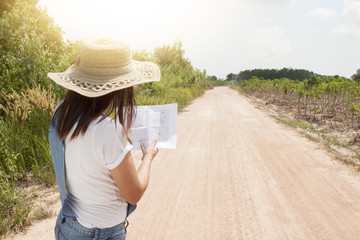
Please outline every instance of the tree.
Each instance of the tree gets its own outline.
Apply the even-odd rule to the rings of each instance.
[[[358,69],[356,73],[351,76],[351,79],[355,81],[359,84],[360,84],[360,69]]]
[[[217,81],[218,80],[217,76],[213,75],[208,78],[211,80]]]
[[[61,30],[48,15],[46,11],[35,6],[37,1],[29,0],[15,0],[11,6],[11,10],[5,11],[0,19],[0,88],[6,91],[14,90],[17,91],[28,86],[32,87],[35,83],[44,85],[50,82],[47,78],[47,72],[58,70],[61,65],[66,47],[63,41]],[[9,0],[6,0],[9,6]]]
[[[158,61],[157,61],[160,66],[168,66],[172,64],[177,64],[181,68],[185,68],[190,65],[191,65],[189,60],[183,57],[185,52],[182,48],[182,44],[179,40],[172,45],[172,46],[168,45],[164,45],[160,47],[155,48],[154,53],[155,59],[156,57]]]
[[[135,51],[133,54],[134,59],[139,60],[143,60],[152,61],[158,63],[162,74],[162,79],[161,83],[150,83],[142,85],[139,89],[143,91],[147,89],[152,91],[156,89],[152,87],[155,86],[159,89],[162,87],[176,88],[183,87],[187,88],[197,84],[202,80],[206,78],[206,71],[204,70],[202,71],[193,67],[188,59],[184,57],[185,50],[182,48],[182,44],[179,40],[171,45],[165,45],[155,48],[154,52],[150,53],[146,51]]]
[[[14,5],[16,1],[21,1],[19,0],[1,0],[0,3],[0,17],[2,16],[5,11],[10,11]],[[23,2],[27,2],[34,5],[35,6],[38,2],[40,0],[22,0]]]
[[[236,80],[237,76],[237,74],[229,73],[226,78],[226,81]]]
[[[2,14],[6,11],[7,11],[11,8],[15,1],[16,0],[1,0],[0,3],[0,16],[2,16]]]

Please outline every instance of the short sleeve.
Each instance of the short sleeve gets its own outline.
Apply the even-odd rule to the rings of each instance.
[[[113,169],[117,167],[122,161],[126,155],[133,147],[123,134],[122,129],[123,128],[121,124],[116,122],[112,119],[108,117],[99,123],[97,123],[96,128],[94,132],[94,147],[95,153],[98,158],[108,169]]]

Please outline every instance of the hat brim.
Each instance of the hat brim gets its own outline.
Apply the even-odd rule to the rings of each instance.
[[[47,76],[59,85],[65,88],[76,92],[84,96],[91,97],[99,97],[118,90],[149,82],[159,81],[161,76],[160,69],[156,64],[151,62],[147,62],[133,61],[135,67],[134,70],[129,73],[123,75],[107,77],[102,77],[89,75],[80,71],[75,65],[70,66],[65,72],[59,73],[48,73]]]

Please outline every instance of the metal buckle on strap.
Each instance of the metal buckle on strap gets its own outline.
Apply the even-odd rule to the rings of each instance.
[[[129,221],[128,223],[127,218],[123,223],[125,228],[127,228],[129,225]]]

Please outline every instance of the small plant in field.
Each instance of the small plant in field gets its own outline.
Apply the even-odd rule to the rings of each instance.
[[[37,206],[34,210],[31,217],[32,219],[39,220],[48,218],[54,215],[54,211],[42,206]]]
[[[29,214],[32,208],[32,202],[24,192],[16,187],[14,182],[9,181],[8,176],[4,175],[0,170],[0,215],[1,219],[0,224],[0,236],[5,234],[11,230],[16,230],[21,228],[29,223]]]
[[[296,128],[307,129],[315,130],[315,129],[312,125],[305,122],[301,120],[297,119],[289,119],[284,121],[286,124]]]

